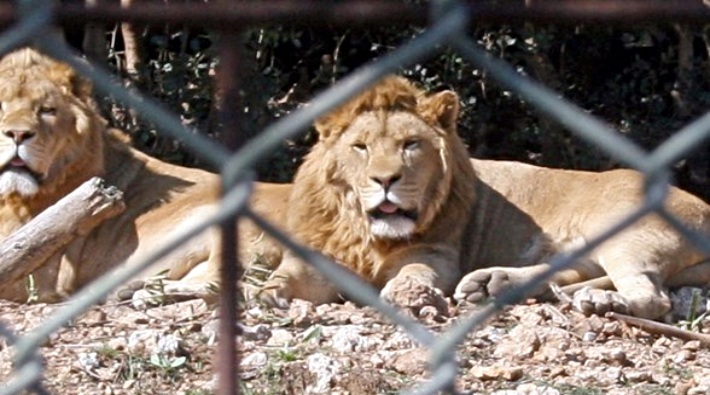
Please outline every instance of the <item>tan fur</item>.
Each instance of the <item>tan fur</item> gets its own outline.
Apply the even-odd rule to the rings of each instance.
[[[408,278],[450,293],[463,273],[467,273],[456,287],[455,298],[478,301],[525,282],[548,267],[548,259],[557,252],[575,250],[633,210],[642,202],[642,180],[639,174],[625,169],[599,173],[550,169],[512,162],[469,160],[466,149],[456,133],[457,97],[452,91],[428,95],[401,78],[390,77],[317,123],[319,138],[296,175],[288,209],[288,227],[296,239],[336,260],[388,294],[392,284]],[[561,285],[574,284],[607,275],[629,308],[635,315],[656,318],[667,312],[670,304],[663,285],[689,281],[688,271],[705,258],[658,216],[648,216],[606,243],[573,268],[559,272],[550,280]],[[338,290],[306,264],[288,253],[263,290],[266,301],[281,303],[297,297],[320,303],[338,300]],[[384,184],[399,190],[404,203],[400,208],[418,210],[417,223],[373,234],[373,222],[367,215]],[[698,198],[672,187],[666,208],[694,229],[710,234],[710,208]],[[414,153],[407,152],[410,141],[416,141]],[[545,292],[545,283],[532,294]]]
[[[462,274],[459,261],[462,237],[466,223],[459,219],[468,217],[473,199],[475,179],[464,145],[456,133],[455,122],[459,101],[452,91],[428,96],[401,78],[389,78],[317,123],[320,139],[305,159],[295,178],[288,209],[287,227],[296,239],[345,265],[378,287],[384,287],[391,279],[410,277],[431,286],[450,292]],[[391,187],[406,201],[402,208],[417,211],[418,216],[412,233],[400,238],[380,237],[373,234],[363,194],[376,193],[381,189],[372,177],[399,178]],[[337,291],[309,267],[288,253],[265,288],[277,299],[303,298],[319,302],[327,302],[337,299]],[[419,145],[408,153],[406,145],[413,142]],[[362,148],[368,152],[356,152]]]
[[[493,296],[511,287],[519,285],[547,269],[550,258],[559,251],[573,251],[612,226],[643,203],[643,179],[639,173],[631,170],[614,170],[600,173],[543,168],[514,162],[473,160],[472,164],[478,176],[477,201],[472,229],[469,239],[472,248],[470,255],[475,268],[484,267],[465,276],[457,287],[456,299],[480,300],[482,296]],[[606,276],[633,315],[650,318],[660,318],[671,308],[665,286],[699,285],[707,282],[708,276],[697,276],[693,282],[687,274],[706,258],[668,224],[655,215],[649,215],[606,242],[570,269],[555,273],[551,281],[564,286]],[[691,228],[710,235],[710,207],[701,200],[679,189],[671,187],[665,208]],[[531,294],[542,294],[547,289],[544,284]]]
[[[0,62],[0,181],[0,220],[0,237],[6,237],[40,212],[93,176],[100,176],[123,191],[127,209],[122,215],[106,221],[88,235],[74,241],[33,274],[42,300],[51,301],[65,297],[110,269],[128,260],[145,254],[168,238],[173,231],[202,218],[213,209],[217,193],[218,179],[216,175],[200,170],[171,165],[141,153],[129,146],[121,132],[108,130],[91,97],[91,86],[68,66],[44,56],[31,49],[22,49],[6,56]],[[167,271],[169,279],[181,279],[184,283],[205,285],[216,282],[219,264],[218,241],[215,232],[205,232],[150,268],[146,275]],[[281,185],[258,184],[253,204],[256,211],[267,211],[273,221],[281,212],[272,210],[272,204],[285,206]],[[271,259],[278,259],[281,251],[261,242],[260,231],[246,223],[243,234],[244,260],[252,251],[269,255]],[[28,300],[24,282],[0,286],[0,298],[21,301]],[[36,193],[31,193],[32,188],[28,168],[36,174]],[[12,168],[18,154],[26,166]]]

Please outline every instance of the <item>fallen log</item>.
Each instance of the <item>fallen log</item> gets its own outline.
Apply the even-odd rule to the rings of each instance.
[[[123,212],[125,208],[122,192],[113,186],[106,186],[103,179],[95,177],[86,182],[38,215],[29,222],[0,242],[0,285],[10,283],[25,277],[40,267],[62,248],[78,237],[86,235],[100,223]]]

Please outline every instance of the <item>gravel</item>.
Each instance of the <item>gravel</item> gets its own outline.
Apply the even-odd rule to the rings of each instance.
[[[529,303],[510,307],[469,335],[456,351],[459,371],[455,389],[474,394],[516,395],[521,394],[676,394],[689,395],[710,393],[710,349],[698,340],[686,341],[650,333],[611,318],[581,315],[567,304]],[[239,322],[239,334],[241,392],[245,394],[389,394],[415,388],[429,378],[429,351],[371,308],[357,306],[351,303],[317,306],[298,301],[287,310],[271,310],[254,305],[246,306]],[[213,356],[222,339],[217,338],[215,308],[197,300],[138,310],[125,304],[108,304],[96,307],[71,322],[43,345],[39,351],[45,362],[44,386],[53,393],[65,395],[80,394],[150,394],[203,395],[216,393],[217,384]],[[39,325],[57,309],[56,305],[21,305],[0,301],[0,321],[19,336]],[[412,311],[433,333],[443,333],[463,317],[476,310],[476,306],[443,305],[434,297],[435,308]],[[8,382],[13,376],[11,349],[4,338],[0,343],[0,382]],[[700,316],[678,324],[702,333],[710,333],[710,319]]]

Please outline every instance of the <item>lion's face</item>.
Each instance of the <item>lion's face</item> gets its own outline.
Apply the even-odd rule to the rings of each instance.
[[[430,219],[432,210],[436,211],[442,192],[447,194],[449,180],[446,172],[445,143],[445,131],[409,111],[370,111],[359,114],[344,131],[331,151],[341,153],[337,158],[339,178],[347,184],[362,214],[369,221],[370,233],[374,238],[389,239],[405,239],[422,230]]]
[[[74,76],[64,64],[48,61],[44,58],[33,58],[32,54],[14,53],[0,61],[0,196],[15,193],[25,197],[32,196],[62,180],[68,167],[85,153],[93,122],[86,97],[80,97]]]

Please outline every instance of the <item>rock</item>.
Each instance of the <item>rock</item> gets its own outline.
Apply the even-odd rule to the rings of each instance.
[[[421,375],[427,370],[428,362],[428,350],[419,348],[417,349],[409,350],[401,353],[397,353],[391,362],[393,370],[397,371],[397,372],[411,377]]]
[[[494,354],[497,357],[504,357],[522,359],[526,359],[532,357],[535,352],[540,348],[541,342],[535,331],[520,325],[512,330],[507,336],[502,339],[495,349]]]
[[[672,386],[675,380],[668,376],[668,374],[664,372],[663,373],[659,372],[654,372],[650,374],[652,375],[652,381],[657,384],[663,386]]]
[[[159,334],[157,338],[157,343],[155,348],[151,350],[151,354],[166,355],[175,355],[179,353],[182,349],[181,343],[183,339],[173,334]]]
[[[693,340],[687,342],[683,344],[682,349],[685,350],[693,351],[698,352],[701,348],[701,344],[699,340]]]
[[[315,311],[313,303],[299,299],[294,299],[291,303],[288,310],[288,317],[292,319],[293,326],[298,327],[307,327],[313,325],[313,318],[315,315]]]
[[[294,338],[294,336],[289,330],[277,328],[272,330],[271,336],[266,343],[267,346],[286,346],[291,344]]]
[[[144,330],[138,330],[133,332],[129,335],[127,340],[126,347],[130,353],[135,354],[141,354],[148,353],[155,348],[157,338],[155,330],[149,329]]]
[[[264,341],[270,338],[272,334],[270,327],[264,324],[259,324],[252,326],[237,324],[239,326],[241,334],[244,340],[253,341]]]
[[[560,391],[554,388],[547,386],[539,386],[535,384],[529,383],[519,385],[516,389],[517,393],[524,395],[560,395]]]
[[[692,387],[693,386],[691,382],[686,382],[683,381],[676,383],[673,389],[673,394],[678,395],[687,395]]]
[[[535,312],[528,312],[521,315],[519,319],[520,319],[520,324],[526,326],[530,327],[542,324],[546,320],[539,313]]]
[[[695,352],[686,349],[682,349],[684,350],[681,350],[673,356],[672,360],[674,363],[681,364],[695,359]]]
[[[710,386],[698,386],[696,387],[691,388],[687,391],[687,395],[706,395],[710,393]]]
[[[410,348],[415,347],[414,341],[406,334],[400,331],[397,331],[390,337],[385,341],[382,348],[386,350],[397,350],[406,349]]]
[[[108,340],[107,345],[109,348],[114,350],[121,351],[125,349],[127,345],[127,341],[126,338],[122,337],[115,337],[117,338],[112,338]]]
[[[653,382],[653,377],[649,372],[641,371],[633,371],[625,373],[625,377],[628,382],[634,383],[649,382]]]
[[[342,327],[337,327],[335,333],[333,333],[330,342],[332,348],[342,353],[359,352],[370,351],[380,344],[381,342],[371,336],[363,335],[361,334],[362,328],[354,326],[346,326]]]
[[[105,323],[107,319],[106,313],[102,310],[91,310],[86,312],[83,317],[89,325],[99,325]]]
[[[258,368],[262,367],[266,365],[268,361],[268,357],[266,353],[262,352],[254,352],[247,355],[243,358],[241,362],[241,366],[245,368]]]
[[[568,374],[565,368],[560,366],[556,367],[554,367],[550,369],[548,376],[551,378],[561,377],[568,376]]]
[[[621,336],[623,332],[621,323],[617,321],[613,321],[609,322],[605,322],[601,330],[601,333],[607,336]]]
[[[443,322],[446,320],[446,316],[441,314],[440,310],[434,306],[428,305],[422,307],[419,312],[419,319],[423,322],[435,323],[436,322]]]
[[[597,338],[598,337],[597,333],[593,332],[586,332],[582,334],[582,340],[586,342],[594,342]]]
[[[610,350],[608,354],[608,359],[613,362],[615,362],[623,366],[631,364],[631,363],[628,359],[626,354],[624,350],[619,348],[615,348],[615,349]]]
[[[219,318],[212,318],[205,323],[200,330],[202,334],[208,338],[207,344],[211,345],[214,344],[217,340],[219,329]]]
[[[318,353],[309,356],[306,361],[308,369],[315,377],[315,380],[306,387],[307,393],[320,394],[328,394],[332,393],[332,384],[339,373],[341,367],[337,362],[337,361],[323,354]]]
[[[78,354],[77,362],[82,369],[88,372],[91,372],[100,366],[97,352],[89,352],[87,353],[83,352]]]
[[[415,317],[419,317],[422,308],[426,306],[433,307],[436,311],[436,316],[441,316],[445,317],[449,316],[448,304],[441,291],[422,282],[416,278],[407,276],[403,277],[398,276],[388,282],[381,292],[382,297],[389,302],[394,304],[400,307]]]
[[[611,385],[620,383],[626,380],[620,367],[609,367],[604,369],[598,374],[598,378],[600,383],[604,383],[606,385]]]
[[[586,336],[594,340],[597,338],[598,334],[602,332],[604,327],[605,322],[597,315],[592,315],[588,317],[581,320],[572,327],[572,332],[582,337]]]
[[[470,374],[477,379],[485,381],[496,380],[515,381],[519,379],[523,376],[523,369],[520,367],[487,366],[476,366],[469,370]]]
[[[660,337],[659,339],[655,341],[651,347],[651,351],[656,354],[662,356],[666,355],[668,352],[669,347],[672,343],[669,339],[664,337]]]

